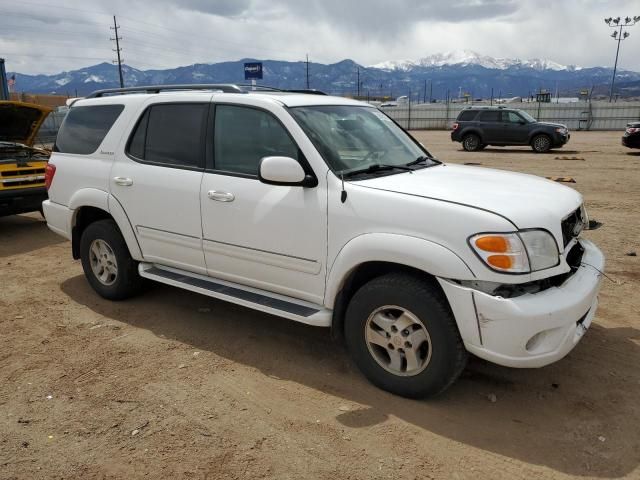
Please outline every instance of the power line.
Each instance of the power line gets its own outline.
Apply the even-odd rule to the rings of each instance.
[[[119,74],[120,88],[124,88],[123,76],[122,71],[122,61],[120,53],[122,49],[120,47],[119,41],[123,38],[118,36],[118,30],[119,26],[118,26],[116,21],[116,17],[114,14],[113,18],[114,26],[110,27],[114,30],[115,34],[114,38],[110,38],[113,42],[115,39],[116,47],[115,51],[117,55],[117,60],[118,70]]]

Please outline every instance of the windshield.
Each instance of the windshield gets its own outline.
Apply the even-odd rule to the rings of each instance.
[[[538,121],[536,119],[526,112],[521,110],[518,111],[518,112],[526,121],[530,123]]]
[[[309,106],[290,108],[291,113],[312,141],[332,170],[339,175],[366,169],[372,166],[384,165],[387,167],[404,166],[430,154],[421,148],[399,127],[389,118],[375,108],[363,106]],[[427,166],[438,163],[425,158]],[[407,169],[391,169],[393,174]],[[390,172],[388,167],[384,173]],[[370,171],[383,171],[374,169]]]

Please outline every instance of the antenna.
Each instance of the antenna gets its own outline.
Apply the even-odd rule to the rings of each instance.
[[[341,175],[342,188],[341,195],[341,203],[345,203],[345,202],[347,198],[347,193],[344,187],[344,175],[342,172]]]

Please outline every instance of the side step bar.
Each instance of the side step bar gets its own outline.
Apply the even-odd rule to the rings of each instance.
[[[139,272],[142,277],[247,307],[314,326],[331,327],[332,312],[323,306],[262,290],[169,267],[142,262],[139,266]]]

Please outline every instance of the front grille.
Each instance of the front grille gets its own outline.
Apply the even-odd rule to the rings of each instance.
[[[12,188],[35,186],[43,186],[45,177],[45,168],[38,168],[24,169],[19,168],[15,170],[7,170],[0,172],[0,187],[5,189]]]
[[[574,246],[569,251],[566,256],[566,261],[569,266],[574,270],[580,266],[584,252],[584,249],[580,243],[581,242],[576,242]]]
[[[574,237],[578,236],[584,225],[584,221],[582,217],[581,209],[579,208],[573,212],[566,218],[561,222],[561,227],[563,239],[563,245],[566,247]],[[578,226],[580,227],[578,233],[576,233],[576,228]]]

